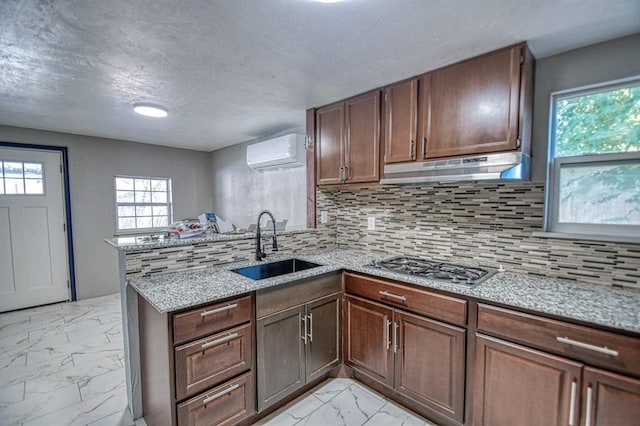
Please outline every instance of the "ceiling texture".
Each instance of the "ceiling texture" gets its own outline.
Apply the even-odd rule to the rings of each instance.
[[[353,0],[330,4],[301,0],[0,0],[0,124],[111,138],[207,151],[304,126],[306,108],[319,106],[526,39],[537,58],[634,33],[640,32],[640,0]],[[138,102],[153,102],[167,107],[170,115],[162,120],[134,115],[132,105]]]

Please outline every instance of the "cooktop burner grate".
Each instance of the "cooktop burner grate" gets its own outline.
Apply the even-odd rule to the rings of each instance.
[[[475,285],[489,278],[495,272],[486,269],[475,267],[469,267],[446,262],[442,262],[417,258],[403,256],[382,260],[377,260],[372,262],[372,266],[378,268],[394,272],[410,275],[447,281],[469,285]]]

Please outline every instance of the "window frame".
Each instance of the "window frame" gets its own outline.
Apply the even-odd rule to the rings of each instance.
[[[136,176],[126,175],[115,175],[113,181],[114,200],[115,212],[115,235],[147,234],[166,230],[169,224],[171,224],[173,220],[172,179],[168,177]],[[134,195],[134,202],[127,202],[119,203],[117,200],[117,178],[131,179],[158,180],[164,180],[167,185],[167,203],[159,203],[147,202],[141,203],[135,202],[135,186],[133,191]],[[129,229],[119,229],[119,217],[118,208],[121,206],[141,207],[167,206],[167,226],[143,228],[137,228]]]
[[[586,86],[554,92],[550,95],[547,166],[545,193],[544,231],[551,236],[558,236],[562,238],[571,237],[578,239],[589,239],[601,241],[640,242],[640,225],[617,225],[607,224],[559,222],[559,188],[560,170],[563,165],[600,165],[633,163],[634,164],[640,163],[640,152],[636,151],[613,153],[589,154],[556,158],[556,119],[558,102],[564,98],[582,96],[625,87],[640,85],[640,75],[632,77]]]

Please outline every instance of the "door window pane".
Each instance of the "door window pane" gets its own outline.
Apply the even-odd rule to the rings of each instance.
[[[37,163],[24,163],[24,176],[25,178],[29,178],[42,179],[43,174],[42,165],[43,164]]]
[[[0,194],[7,195],[40,195],[44,194],[44,188],[43,163],[27,163],[15,161],[0,160]]]
[[[43,181],[39,179],[25,179],[25,194],[34,195],[40,195],[44,194],[44,192]]]
[[[7,195],[24,194],[24,180],[22,179],[9,178],[5,178],[5,190]]]

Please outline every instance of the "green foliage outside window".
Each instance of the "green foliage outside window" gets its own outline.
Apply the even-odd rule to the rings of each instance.
[[[602,92],[559,99],[556,105],[556,112],[555,157],[561,157],[594,154],[640,151],[640,85],[636,85]]]
[[[561,157],[632,152],[640,152],[640,84],[633,85],[592,93],[557,99],[555,113],[555,158]],[[631,162],[615,162],[607,165],[579,164],[562,167],[559,178],[559,206],[558,217],[560,222],[600,224],[640,225],[640,164],[636,161]]]

